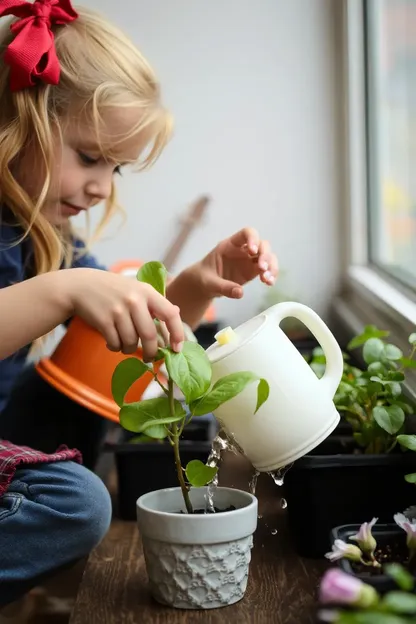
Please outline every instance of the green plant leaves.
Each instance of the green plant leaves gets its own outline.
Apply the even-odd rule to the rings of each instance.
[[[260,378],[253,373],[246,371],[239,372],[230,374],[218,380],[209,392],[199,400],[190,404],[191,413],[196,416],[203,415],[216,410],[221,405],[239,394],[252,382],[259,381],[257,396],[256,412],[267,399],[269,394],[269,386],[266,380]]]
[[[216,475],[218,471],[218,467],[212,467],[208,466],[199,460],[192,460],[187,464],[185,472],[187,480],[192,486],[197,487],[202,487],[206,485],[212,481]]]
[[[416,360],[413,360],[409,358],[403,357],[402,359],[401,357],[400,363],[403,368],[416,368]]]
[[[151,438],[162,439],[168,434],[165,425],[175,422],[181,421],[187,414],[179,401],[175,401],[175,414],[171,415],[168,399],[164,397],[159,397],[134,403],[123,405],[120,411],[120,423],[126,429],[135,433],[144,433]]]
[[[369,339],[374,338],[383,338],[388,337],[390,332],[385,330],[379,330],[376,326],[372,325],[367,325],[361,335],[355,337],[349,342],[348,346],[348,350],[353,350],[361,346],[366,343]]]
[[[384,572],[393,579],[399,588],[405,591],[409,591],[413,589],[414,585],[414,579],[411,573],[401,565],[396,563],[392,563],[390,564],[386,564],[383,568]]]
[[[399,407],[395,405],[389,406],[377,406],[373,408],[372,414],[374,419],[382,429],[391,435],[393,435],[399,431],[404,424],[405,416],[404,411]]]
[[[176,353],[169,349],[162,349],[165,359],[165,364],[170,377],[184,395],[185,399],[188,404],[204,395],[210,386],[212,373],[210,363],[204,349],[197,343],[185,341],[181,353]]]
[[[403,352],[397,347],[396,346],[391,344],[387,344],[384,348],[383,357],[387,359],[387,360],[396,361],[400,360],[403,356]]]
[[[384,350],[384,343],[380,339],[376,338],[371,338],[365,342],[363,350],[363,356],[366,363],[370,364],[377,361],[380,361],[382,354]]]
[[[397,436],[397,440],[400,445],[401,446],[410,450],[415,451],[416,451],[416,435],[403,435],[405,434]]]
[[[416,332],[415,332],[410,335],[408,340],[411,345],[416,346]]]
[[[167,271],[163,264],[159,262],[155,261],[151,261],[144,264],[138,271],[136,277],[138,281],[150,284],[157,291],[165,297],[166,287]]]
[[[266,402],[269,396],[270,388],[268,383],[265,379],[261,378],[259,382],[257,393],[257,401],[255,413],[257,413],[257,412],[262,405]]]
[[[391,591],[385,595],[383,599],[382,604],[385,608],[397,614],[412,615],[416,614],[416,596],[411,594],[400,591]]]
[[[114,371],[111,384],[112,390],[112,395],[116,403],[121,407],[123,404],[125,396],[132,385],[136,381],[147,372],[152,369],[143,362],[137,358],[131,357],[123,360],[118,364]]]

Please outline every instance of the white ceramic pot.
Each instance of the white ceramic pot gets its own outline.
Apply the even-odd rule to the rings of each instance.
[[[181,609],[208,609],[222,607],[235,603],[242,599],[246,590],[253,537],[257,524],[257,500],[255,496],[240,490],[218,487],[215,494],[214,503],[218,509],[226,509],[234,505],[235,510],[211,514],[195,514],[177,513],[185,508],[180,487],[149,492],[137,500],[137,520],[142,541],[151,591],[155,599],[162,604]],[[191,488],[190,496],[194,509],[205,509],[207,488]]]

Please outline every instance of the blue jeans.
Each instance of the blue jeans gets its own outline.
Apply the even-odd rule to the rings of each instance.
[[[102,481],[96,475],[77,463],[66,461],[18,469],[6,494],[0,498],[0,608],[15,601],[54,572],[86,556],[101,540],[108,530],[111,518],[111,503],[109,494]]]

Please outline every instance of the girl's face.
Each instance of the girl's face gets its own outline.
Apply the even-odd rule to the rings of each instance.
[[[89,209],[104,200],[108,199],[111,193],[114,176],[120,173],[122,167],[137,160],[150,139],[150,131],[144,131],[130,138],[121,140],[120,137],[128,136],[129,132],[136,126],[140,119],[138,109],[130,108],[110,109],[103,117],[103,127],[99,146],[94,128],[76,118],[72,118],[65,122],[62,133],[62,142],[57,135],[55,143],[55,165],[53,170],[50,190],[42,211],[49,221],[56,226],[64,225],[69,218]],[[38,182],[43,179],[41,174],[35,172],[34,157],[28,152],[23,157],[17,178],[19,182],[32,197],[37,197],[43,185]],[[104,156],[103,154],[111,152],[111,161]]]

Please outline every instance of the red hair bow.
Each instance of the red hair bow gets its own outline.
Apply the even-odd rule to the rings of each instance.
[[[36,0],[33,4],[24,0],[0,0],[0,16],[13,15],[21,19],[12,24],[11,30],[15,35],[13,42],[9,45],[4,55],[4,60],[10,67],[10,86],[12,91],[17,91],[35,85],[38,80],[50,84],[58,84],[60,76],[60,64],[56,54],[54,39],[54,35],[51,29],[52,25],[63,25],[74,21],[78,16],[71,4],[70,0]]]

